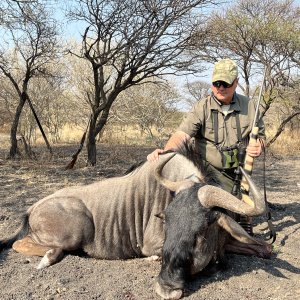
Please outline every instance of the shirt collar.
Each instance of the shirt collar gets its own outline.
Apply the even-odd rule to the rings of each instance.
[[[235,92],[233,96],[233,98],[230,104],[230,107],[229,112],[236,111],[241,111],[240,106],[236,92]],[[215,97],[213,93],[212,94],[212,99],[215,101],[212,101],[212,109],[222,110],[221,109],[222,103]]]

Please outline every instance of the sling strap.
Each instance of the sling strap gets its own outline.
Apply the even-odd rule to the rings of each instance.
[[[214,140],[216,146],[218,143],[218,126],[219,128],[218,123],[218,110],[212,110],[213,116],[213,120],[214,136]]]
[[[264,146],[263,149],[263,183],[264,195],[264,199],[266,206],[266,212],[267,224],[267,228],[265,228],[265,231],[268,227],[269,231],[269,236],[268,240],[272,240],[271,243],[272,244],[275,242],[276,238],[276,231],[274,226],[272,222],[272,217],[271,215],[269,203],[267,199],[266,182],[266,151]]]
[[[235,116],[236,120],[236,123],[237,133],[238,142],[239,144],[242,140],[241,128],[240,123],[239,114],[235,112],[233,112]]]

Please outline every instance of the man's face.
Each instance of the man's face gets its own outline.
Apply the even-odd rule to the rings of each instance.
[[[233,83],[231,87],[229,87],[225,88],[223,84],[219,84],[219,87],[212,84],[212,86],[211,88],[214,95],[219,101],[225,104],[230,104],[237,86],[238,82],[238,78],[236,78]],[[223,83],[222,81],[218,83]],[[226,86],[226,83],[225,84]]]

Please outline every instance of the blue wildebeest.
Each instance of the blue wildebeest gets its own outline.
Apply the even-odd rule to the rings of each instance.
[[[249,216],[256,216],[262,214],[265,210],[265,203],[263,198],[255,185],[246,173],[242,171],[248,182],[254,197],[253,205],[247,204],[221,189],[213,181],[208,184],[200,180],[197,184],[189,179],[175,182],[164,177],[161,173],[167,160],[156,168],[156,177],[159,182],[175,194],[174,200],[169,205],[159,216],[165,223],[165,238],[162,253],[162,267],[155,286],[156,291],[163,299],[178,299],[182,297],[185,283],[191,276],[209,267],[224,263],[224,256],[225,250],[239,254],[256,255],[260,257],[269,258],[272,251],[272,246],[250,236],[229,214],[236,213]]]
[[[92,257],[103,259],[121,259],[152,256],[161,256],[163,247],[163,264],[156,286],[157,293],[167,299],[182,297],[182,290],[188,273],[195,273],[203,269],[210,262],[223,255],[226,239],[221,235],[226,231],[243,245],[265,247],[265,245],[251,237],[235,222],[215,207],[222,207],[239,214],[258,215],[264,211],[264,202],[251,182],[251,187],[254,192],[254,207],[244,203],[218,187],[209,185],[201,165],[196,165],[187,155],[168,153],[161,156],[158,162],[146,162],[125,176],[112,178],[82,186],[75,186],[62,189],[32,205],[24,216],[20,229],[12,236],[0,242],[0,249],[10,247],[23,254],[43,256],[37,268],[41,269],[51,265],[62,259],[65,252],[81,249]],[[164,212],[166,216],[166,240],[163,222],[157,216]],[[171,191],[176,193],[173,207],[168,207],[173,198]],[[252,249],[252,253],[262,256],[260,250]],[[186,235],[187,243],[177,237]],[[181,198],[180,210],[175,209]],[[183,259],[182,249],[187,255],[187,259]],[[243,253],[238,246],[231,246]],[[177,259],[179,264],[173,264]]]

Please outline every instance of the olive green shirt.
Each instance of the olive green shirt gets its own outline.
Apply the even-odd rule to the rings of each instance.
[[[251,131],[255,114],[255,106],[253,101],[242,95],[235,93],[227,114],[222,111],[221,104],[214,96],[210,96],[197,102],[194,106],[191,111],[186,114],[177,130],[184,132],[190,136],[195,138],[195,144],[196,148],[204,158],[208,162],[218,169],[222,169],[222,157],[219,149],[224,146],[229,147],[234,145],[238,142],[237,125],[236,118],[234,112],[239,114],[240,125],[242,138],[243,141],[247,140]],[[218,110],[218,137],[217,146],[215,143],[215,137],[212,110]],[[258,124],[259,130],[258,137],[264,139],[265,139],[264,123],[261,119]]]

